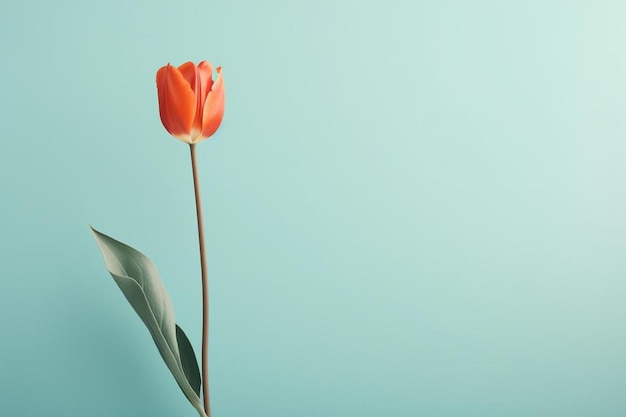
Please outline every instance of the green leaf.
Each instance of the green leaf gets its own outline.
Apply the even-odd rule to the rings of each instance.
[[[187,380],[198,396],[200,396],[201,378],[197,361],[193,348],[189,340],[181,328],[176,324],[176,333],[183,370]]]
[[[174,317],[173,305],[155,266],[147,256],[127,245],[99,232],[92,227],[92,231],[104,258],[105,265],[126,298],[148,329],[163,359],[186,397],[202,417],[206,417],[199,396],[199,374],[191,345],[182,331],[177,332]],[[195,372],[198,373],[196,382],[191,357],[195,365]],[[181,350],[183,356],[181,360]]]

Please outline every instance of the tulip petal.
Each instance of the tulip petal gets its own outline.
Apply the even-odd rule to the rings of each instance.
[[[190,136],[192,126],[196,110],[196,96],[189,83],[179,69],[169,64],[158,70],[156,79],[158,94],[159,108],[161,120],[165,128],[171,135],[184,142],[191,143]]]
[[[203,61],[198,64],[197,68],[200,81],[200,103],[205,103],[207,95],[211,90],[213,83],[212,77],[213,69],[211,64],[207,61]]]
[[[202,61],[197,66],[192,62],[187,62],[178,67],[178,69],[189,84],[196,97],[196,110],[190,133],[190,141],[195,142],[200,138],[202,131],[203,103],[204,103],[213,83],[212,78],[212,67],[210,63],[206,61]]]
[[[187,81],[194,92],[196,91],[196,81],[197,77],[196,72],[196,65],[192,62],[187,62],[178,67],[178,69],[182,75]]]
[[[202,103],[200,95],[200,88],[202,84],[199,79],[199,70],[193,62],[187,62],[178,67],[178,69],[189,84],[195,95],[195,111],[193,120],[190,131],[190,136],[189,140],[192,144],[200,134],[202,129],[201,123],[202,113]]]
[[[224,86],[223,79],[221,72],[221,67],[217,68],[218,75],[216,80],[213,84],[211,90],[208,94],[203,106],[202,129],[202,138],[205,139],[209,137],[215,133],[219,127],[223,118],[225,102]]]

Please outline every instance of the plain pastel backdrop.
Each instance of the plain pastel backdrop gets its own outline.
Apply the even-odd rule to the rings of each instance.
[[[199,350],[201,298],[189,148],[168,135],[159,121],[155,85],[155,71],[164,64],[207,59],[224,69],[227,111],[220,132],[199,146],[199,165],[206,221],[211,289],[211,388],[214,417],[561,417],[624,417],[626,408],[626,3],[622,1],[398,1],[111,1],[3,1],[0,7],[0,133],[0,416],[175,417],[196,416],[161,360],[148,333],[106,271],[88,224],[140,249],[154,260],[172,297],[178,321]]]

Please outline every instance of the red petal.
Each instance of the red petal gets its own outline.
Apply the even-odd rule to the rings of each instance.
[[[192,62],[187,62],[178,67],[178,69],[185,79],[189,84],[194,93],[196,89],[196,80],[197,76],[196,71],[196,65]]]
[[[157,71],[156,79],[158,94],[159,108],[161,120],[165,128],[171,135],[184,142],[191,143],[189,138],[196,109],[196,99],[195,94],[190,85],[180,70],[168,64]]]
[[[213,83],[212,77],[213,69],[210,63],[206,61],[201,61],[197,67],[198,71],[200,80],[200,103],[204,103],[206,99],[207,95],[211,90]]]
[[[218,76],[213,85],[211,90],[207,96],[203,107],[202,128],[202,138],[205,139],[209,137],[215,133],[219,127],[223,118],[225,102],[224,84],[221,72],[221,67],[217,67]]]

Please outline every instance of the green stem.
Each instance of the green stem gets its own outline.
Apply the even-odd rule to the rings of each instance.
[[[197,169],[196,152],[196,144],[190,144],[192,166],[195,196],[200,256],[202,285],[203,314],[202,337],[202,384],[204,407],[207,417],[211,417],[209,390],[208,359],[209,329],[209,302],[208,279],[204,234],[203,220],[199,181]]]

